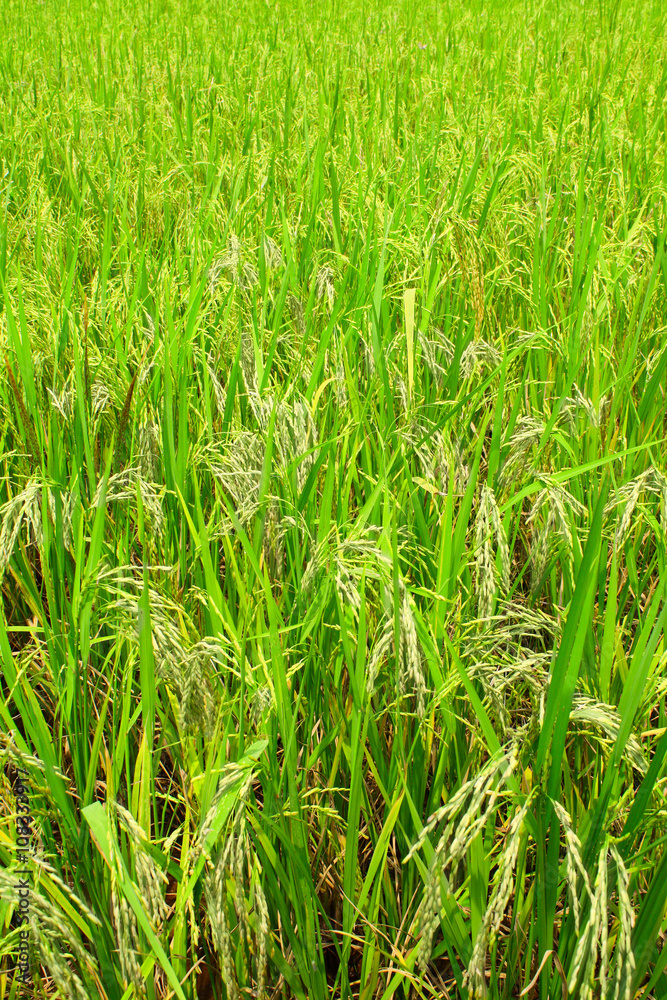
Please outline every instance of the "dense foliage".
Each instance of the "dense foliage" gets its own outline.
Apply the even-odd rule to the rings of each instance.
[[[29,924],[34,996],[67,998],[350,997],[667,997],[666,713],[667,337],[667,18],[659,0],[450,0],[199,1],[4,0],[0,79],[0,573],[0,760],[0,998],[18,997],[17,780],[31,807]]]

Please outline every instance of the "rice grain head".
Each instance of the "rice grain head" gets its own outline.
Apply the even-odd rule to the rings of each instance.
[[[617,869],[619,927],[616,948],[617,955],[616,964],[616,971],[613,1000],[631,1000],[632,994],[632,980],[636,964],[632,946],[632,933],[635,922],[635,915],[629,895],[630,877],[616,845],[611,845],[610,852]],[[622,975],[625,971],[625,988],[621,999]]]
[[[450,893],[450,876],[469,849],[476,836],[484,827],[495,810],[498,797],[515,769],[518,761],[518,749],[514,744],[501,756],[491,758],[473,779],[468,780],[447,802],[432,814],[403,862],[410,860],[437,826],[444,828],[437,844],[425,886],[423,899],[419,911],[421,934],[418,955],[419,966],[424,972],[431,958],[434,936],[439,924],[439,913],[441,902],[441,879]]]
[[[332,311],[335,299],[334,277],[334,273],[332,269],[329,265],[325,265],[318,270],[316,277],[316,295],[319,302],[325,297],[329,313]]]
[[[667,477],[659,470],[651,466],[633,480],[621,487],[616,498],[607,505],[604,513],[610,513],[619,503],[625,503],[622,515],[618,523],[614,540],[614,549],[618,554],[623,547],[630,530],[633,515],[641,495],[645,491],[651,493],[659,498],[660,506],[660,520],[664,539],[667,534]]]
[[[468,987],[468,1000],[476,1000],[486,995],[486,961],[489,948],[493,948],[514,886],[514,876],[525,818],[537,790],[532,788],[524,803],[515,813],[510,825],[495,878],[493,891],[486,908],[481,926],[475,941],[471,958],[463,978],[463,985]]]
[[[505,591],[509,588],[510,572],[509,546],[505,529],[503,525],[494,492],[489,486],[483,486],[475,523],[476,579],[478,598],[478,614],[480,619],[488,619],[492,613],[495,594],[498,587]],[[494,539],[501,568],[496,567],[496,557],[493,551],[492,543]]]
[[[92,978],[97,973],[97,963],[81,943],[78,932],[60,906],[55,905],[49,898],[37,890],[36,886],[29,889],[29,929],[34,951],[34,960],[45,968],[62,995],[73,1000],[91,1000],[91,996],[79,973],[85,969]],[[7,905],[16,909],[19,904],[19,877],[11,868],[0,868],[0,897]],[[92,916],[85,905],[68,888],[67,895],[79,905],[79,909],[88,917]],[[93,922],[99,925],[99,920],[93,916]]]
[[[524,472],[528,464],[529,454],[539,443],[544,430],[544,423],[531,416],[523,416],[518,419],[512,436],[509,443],[509,452],[498,477],[499,488],[503,490],[514,480]]]
[[[42,484],[35,478],[31,478],[22,491],[6,502],[0,509],[0,580],[10,560],[21,529],[24,523],[27,527],[28,543],[41,547],[43,539],[41,499],[42,501]]]
[[[420,719],[424,717],[427,688],[424,664],[413,612],[413,599],[404,585],[399,620],[400,630],[400,670],[399,681],[400,687],[404,691],[409,687],[416,697],[417,713]]]
[[[251,845],[246,826],[247,799],[252,780],[251,774],[244,783],[237,800],[227,836],[213,863],[209,867],[204,879],[204,897],[213,944],[221,959],[223,979],[228,996],[238,998],[240,994],[234,958],[234,950],[228,915],[227,872],[234,878],[234,890],[233,905],[237,920],[236,933],[240,935],[243,973],[247,979],[246,951],[256,955],[255,968],[256,994],[260,999],[265,997],[269,929],[268,910],[260,879],[261,867]],[[252,894],[255,915],[255,947],[252,946],[252,935],[248,914],[247,897]]]
[[[164,533],[165,519],[162,499],[164,488],[159,486],[144,479],[138,466],[127,468],[112,475],[108,480],[105,499],[106,503],[131,501],[136,499],[136,490],[138,484],[140,491],[148,528],[159,537]],[[97,506],[101,498],[103,481],[100,480],[92,501],[93,506]]]
[[[264,235],[263,240],[263,245],[264,255],[267,267],[272,270],[282,267],[284,262],[281,250],[277,243],[269,235]]]
[[[567,885],[573,913],[575,926],[575,933],[579,936],[580,918],[580,906],[577,888],[578,877],[582,878],[587,894],[592,903],[593,895],[588,874],[584,867],[581,852],[581,844],[575,832],[568,811],[556,800],[551,800],[555,812],[561,825],[565,839],[567,874]]]
[[[585,507],[560,485],[544,477],[540,477],[545,483],[544,488],[539,491],[532,505],[527,521],[531,526],[537,523],[540,516],[544,516],[541,526],[533,535],[530,557],[532,593],[536,594],[542,581],[554,543],[558,538],[564,543],[566,551],[566,564],[572,577],[574,562],[574,543],[571,525],[571,516],[586,517],[588,512]]]
[[[112,923],[114,928],[121,969],[121,974],[126,990],[131,984],[141,998],[145,996],[145,986],[138,958],[139,949],[137,920],[134,912],[129,905],[121,887],[121,857],[114,830],[109,839]]]
[[[152,856],[145,846],[150,840],[131,812],[116,802],[114,808],[120,827],[127,834],[131,848],[138,888],[145,905],[146,912],[157,933],[167,916],[168,910],[164,896],[164,887],[168,881],[166,874],[160,870]]]

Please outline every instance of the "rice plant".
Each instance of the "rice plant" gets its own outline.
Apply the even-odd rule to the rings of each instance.
[[[98,2],[6,0],[0,68],[0,924],[0,998],[399,1000],[413,997],[644,1000],[667,996],[667,648],[667,255],[666,103],[667,15],[660,0],[369,1]]]

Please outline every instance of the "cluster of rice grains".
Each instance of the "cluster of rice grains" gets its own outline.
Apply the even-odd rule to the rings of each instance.
[[[404,860],[408,861],[438,827],[442,830],[430,865],[419,917],[421,932],[419,959],[422,969],[426,969],[432,953],[434,936],[440,925],[441,901],[441,886],[444,881],[447,897],[451,897],[450,879],[459,862],[464,858],[477,834],[485,827],[496,808],[496,801],[514,773],[518,760],[518,748],[514,747],[499,759],[492,759],[482,768],[476,777],[465,782],[449,800],[429,817],[419,837]],[[491,939],[496,935],[503,919],[512,886],[512,874],[516,861],[521,827],[529,806],[529,795],[510,822],[507,840],[504,845],[495,884],[466,975],[472,996],[483,995],[485,960]]]
[[[244,970],[244,981],[248,978],[247,955],[254,954],[254,996],[261,1000],[266,996],[267,950],[270,939],[268,908],[261,881],[261,865],[251,846],[247,830],[247,797],[253,778],[252,771],[242,785],[226,838],[214,858],[207,858],[207,871],[202,884],[209,926],[214,947],[221,958],[223,979],[229,1000],[239,1000],[240,996],[236,970],[236,955],[232,950],[233,943],[229,923],[229,877],[233,883],[233,907],[237,920],[237,931]],[[198,849],[203,850],[207,832],[227,783],[223,779],[202,826],[198,841]]]
[[[122,831],[126,836],[134,868],[137,887],[147,915],[155,931],[159,934],[163,922],[168,914],[163,891],[168,878],[157,866],[146,845],[150,842],[145,832],[130,812],[118,803],[113,803],[111,812],[113,820],[109,825],[111,833],[109,840],[111,880],[111,908],[122,974],[126,987],[132,984],[138,996],[146,996],[145,984],[140,965],[137,917],[122,887],[125,878],[124,863],[117,832]]]

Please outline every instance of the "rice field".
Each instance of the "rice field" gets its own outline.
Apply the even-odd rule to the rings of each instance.
[[[4,1],[0,90],[0,999],[292,1000],[443,998],[629,1000],[667,997],[667,400],[667,11],[660,0],[293,0]]]

